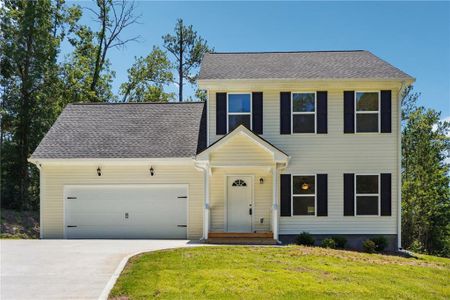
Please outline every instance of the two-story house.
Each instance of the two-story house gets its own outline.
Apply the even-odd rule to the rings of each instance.
[[[354,248],[365,238],[381,234],[389,239],[391,250],[400,246],[400,158],[401,150],[400,127],[400,98],[403,90],[413,82],[413,78],[367,51],[314,51],[306,52],[214,53],[204,56],[198,82],[200,88],[207,91],[207,103],[77,104],[68,105],[29,160],[39,167],[41,174],[41,238],[169,238],[208,239],[222,237],[269,237],[287,243],[302,231],[309,232],[319,239],[335,235],[344,235]]]

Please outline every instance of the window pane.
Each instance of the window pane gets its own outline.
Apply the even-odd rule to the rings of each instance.
[[[302,114],[298,115],[293,115],[293,132],[296,133],[314,133],[315,131],[315,119],[314,114]]]
[[[378,132],[378,113],[374,113],[374,114],[370,113],[360,114],[356,113],[357,123],[357,132]]]
[[[304,197],[293,197],[293,215],[315,215],[315,197],[313,196],[308,196]]]
[[[298,93],[294,93],[293,96],[293,112],[314,112],[315,110],[315,103],[314,98],[315,100],[315,94],[311,93],[306,93],[302,94]]]
[[[241,124],[242,124],[248,128],[250,129],[250,115],[229,115],[229,132],[231,132],[233,130]]]
[[[229,94],[228,97],[228,112],[250,112],[250,95],[248,94]]]
[[[378,197],[376,196],[357,196],[357,215],[378,215]]]
[[[315,192],[315,177],[313,176],[293,176],[293,194],[314,194]]]
[[[376,175],[357,175],[356,178],[356,193],[359,194],[378,194],[378,176]]]
[[[356,93],[356,110],[359,111],[378,111],[378,93],[374,92],[365,92],[363,93]]]

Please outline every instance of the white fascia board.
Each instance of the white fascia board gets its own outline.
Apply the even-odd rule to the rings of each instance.
[[[193,164],[193,157],[187,157],[185,158],[79,158],[57,159],[49,159],[29,158],[28,161],[38,166],[55,166],[78,165],[144,165],[189,165]]]

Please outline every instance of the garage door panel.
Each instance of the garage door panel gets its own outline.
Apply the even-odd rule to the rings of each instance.
[[[76,186],[66,187],[65,214],[66,238],[186,238],[188,229],[182,225],[187,225],[187,188],[173,185],[155,186],[150,185],[136,186]]]

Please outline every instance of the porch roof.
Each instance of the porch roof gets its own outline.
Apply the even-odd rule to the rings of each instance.
[[[238,137],[245,137],[249,141],[256,145],[271,155],[274,163],[283,163],[287,164],[290,158],[289,155],[266,140],[257,134],[242,125],[240,125],[232,131],[227,134],[212,144],[196,156],[197,161],[210,161],[210,154],[212,154],[220,149],[231,141]]]

